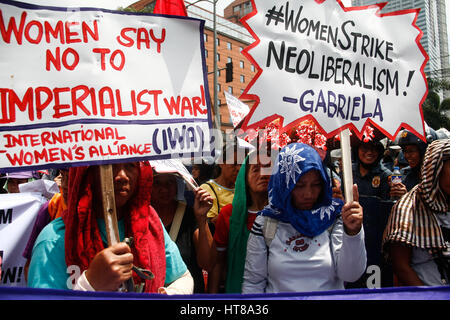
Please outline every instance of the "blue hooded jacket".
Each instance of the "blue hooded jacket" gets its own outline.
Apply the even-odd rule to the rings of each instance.
[[[300,143],[294,143],[286,146],[280,151],[272,172],[268,187],[269,203],[261,212],[262,216],[267,216],[285,222],[290,223],[298,232],[309,237],[313,237],[319,235],[332,225],[340,212],[343,205],[343,200],[332,198],[332,186],[321,159],[317,151],[308,145]],[[295,208],[292,204],[291,193],[299,179],[310,170],[317,170],[322,180],[322,184],[323,188],[318,200],[311,210],[302,210]]]

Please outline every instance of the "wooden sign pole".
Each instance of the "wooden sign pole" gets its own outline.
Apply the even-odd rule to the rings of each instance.
[[[112,166],[110,163],[106,165],[100,165],[100,182],[102,194],[103,209],[108,245],[109,246],[113,245],[119,242],[119,237],[117,217],[115,202],[114,191],[114,186]]]
[[[102,198],[104,218],[105,222],[108,245],[109,246],[117,244],[120,240],[115,202],[113,172],[111,163],[106,165],[100,165],[100,182],[102,194]],[[134,291],[133,277],[124,282],[119,289],[119,291],[128,292]]]

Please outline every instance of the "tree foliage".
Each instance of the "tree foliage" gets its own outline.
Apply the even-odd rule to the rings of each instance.
[[[422,106],[423,113],[425,122],[432,128],[437,130],[443,127],[450,131],[450,120],[446,113],[450,110],[450,99],[445,99],[441,101],[440,97],[439,92],[443,90],[450,90],[450,84],[447,80],[427,78],[429,91],[427,97],[424,102]]]
[[[440,105],[440,110],[443,111],[450,111],[450,98],[447,98],[443,100]]]

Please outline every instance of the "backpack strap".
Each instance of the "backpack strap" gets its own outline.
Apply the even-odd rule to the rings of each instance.
[[[179,201],[178,204],[172,223],[169,233],[170,238],[175,242],[177,238],[178,234],[183,218],[185,212],[186,204],[185,202]]]

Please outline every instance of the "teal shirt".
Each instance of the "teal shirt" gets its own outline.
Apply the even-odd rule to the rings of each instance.
[[[53,221],[42,230],[37,239],[34,246],[28,273],[28,286],[36,288],[68,289],[72,288],[73,282],[74,269],[68,269],[65,260],[65,226],[61,217]],[[188,270],[175,243],[171,240],[164,227],[163,228],[165,245],[166,267],[166,272],[165,287],[183,275]],[[97,219],[103,243],[107,243],[105,223],[103,219]],[[123,221],[118,221],[120,241],[124,240],[125,229]]]

